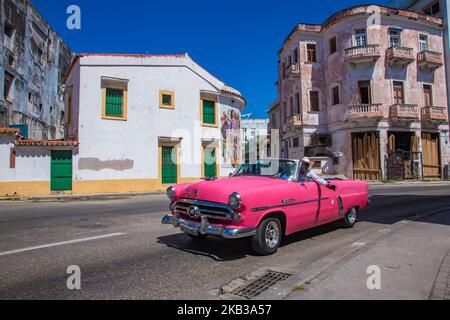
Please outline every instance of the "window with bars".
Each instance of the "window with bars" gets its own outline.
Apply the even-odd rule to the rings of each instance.
[[[216,102],[212,100],[202,99],[202,120],[203,124],[210,125],[216,125]]]

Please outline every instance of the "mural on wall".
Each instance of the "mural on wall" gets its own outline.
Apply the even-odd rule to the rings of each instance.
[[[236,165],[240,163],[240,158],[239,154],[240,146],[240,115],[237,111],[233,110],[227,110],[223,112],[221,119],[221,127],[223,146],[223,153],[222,155],[224,163],[231,163],[232,165]]]

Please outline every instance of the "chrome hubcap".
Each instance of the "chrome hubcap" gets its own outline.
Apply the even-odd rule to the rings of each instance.
[[[354,224],[356,221],[356,213],[355,211],[351,211],[348,215],[348,219],[351,224]]]
[[[271,222],[267,225],[265,233],[265,240],[268,247],[272,249],[276,247],[277,246],[279,242],[279,238],[280,234],[278,224],[275,222]]]

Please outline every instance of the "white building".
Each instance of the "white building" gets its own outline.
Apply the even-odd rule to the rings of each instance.
[[[267,157],[268,153],[268,131],[269,119],[248,119],[241,121],[241,133],[244,138],[245,144],[245,161],[255,160],[254,159]]]
[[[8,168],[0,168],[0,194],[39,195],[60,192],[79,194],[133,192],[143,192],[165,190],[170,184],[190,182],[206,177],[225,177],[234,171],[234,165],[240,162],[240,142],[238,134],[232,134],[228,129],[239,129],[241,112],[247,102],[239,92],[227,86],[193,61],[188,55],[145,55],[81,54],[75,60],[66,79],[65,97],[66,103],[67,142],[42,142],[13,140],[10,131],[5,143],[0,142],[0,152],[16,159],[14,166],[7,161],[0,164]],[[16,173],[34,166],[36,173],[30,176]],[[38,148],[34,155],[29,152],[32,148]]]

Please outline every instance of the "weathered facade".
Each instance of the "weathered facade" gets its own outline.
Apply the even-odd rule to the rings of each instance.
[[[33,139],[60,139],[64,137],[64,104],[63,97],[64,91],[63,80],[74,57],[72,51],[64,44],[62,40],[50,27],[28,0],[0,0],[0,51],[1,55],[0,70],[0,127],[17,127],[21,129],[23,135]]]
[[[444,27],[443,31],[444,47],[444,56],[446,69],[447,85],[448,104],[450,105],[450,36],[449,22],[450,12],[450,0],[392,0],[390,6],[409,10],[417,12],[435,16],[443,19],[443,23]]]
[[[67,128],[66,141],[37,141],[18,138],[16,132],[6,129],[0,132],[0,195],[44,195],[54,193],[86,194],[163,191],[172,184],[197,181],[202,178],[225,177],[235,170],[235,165],[241,161],[239,128],[241,112],[247,102],[241,94],[210,74],[186,55],[81,54],[75,59],[65,80],[66,88],[64,98],[67,107],[64,120]]]
[[[442,31],[444,22],[439,18],[409,11],[375,6],[360,6],[344,10],[335,14],[322,25],[298,24],[288,37],[279,53],[278,99],[271,109],[271,128],[278,128],[281,132],[281,153],[283,157],[300,158],[305,155],[319,159],[324,173],[335,173],[366,180],[436,178],[447,176],[449,160],[449,152],[447,98]]]

